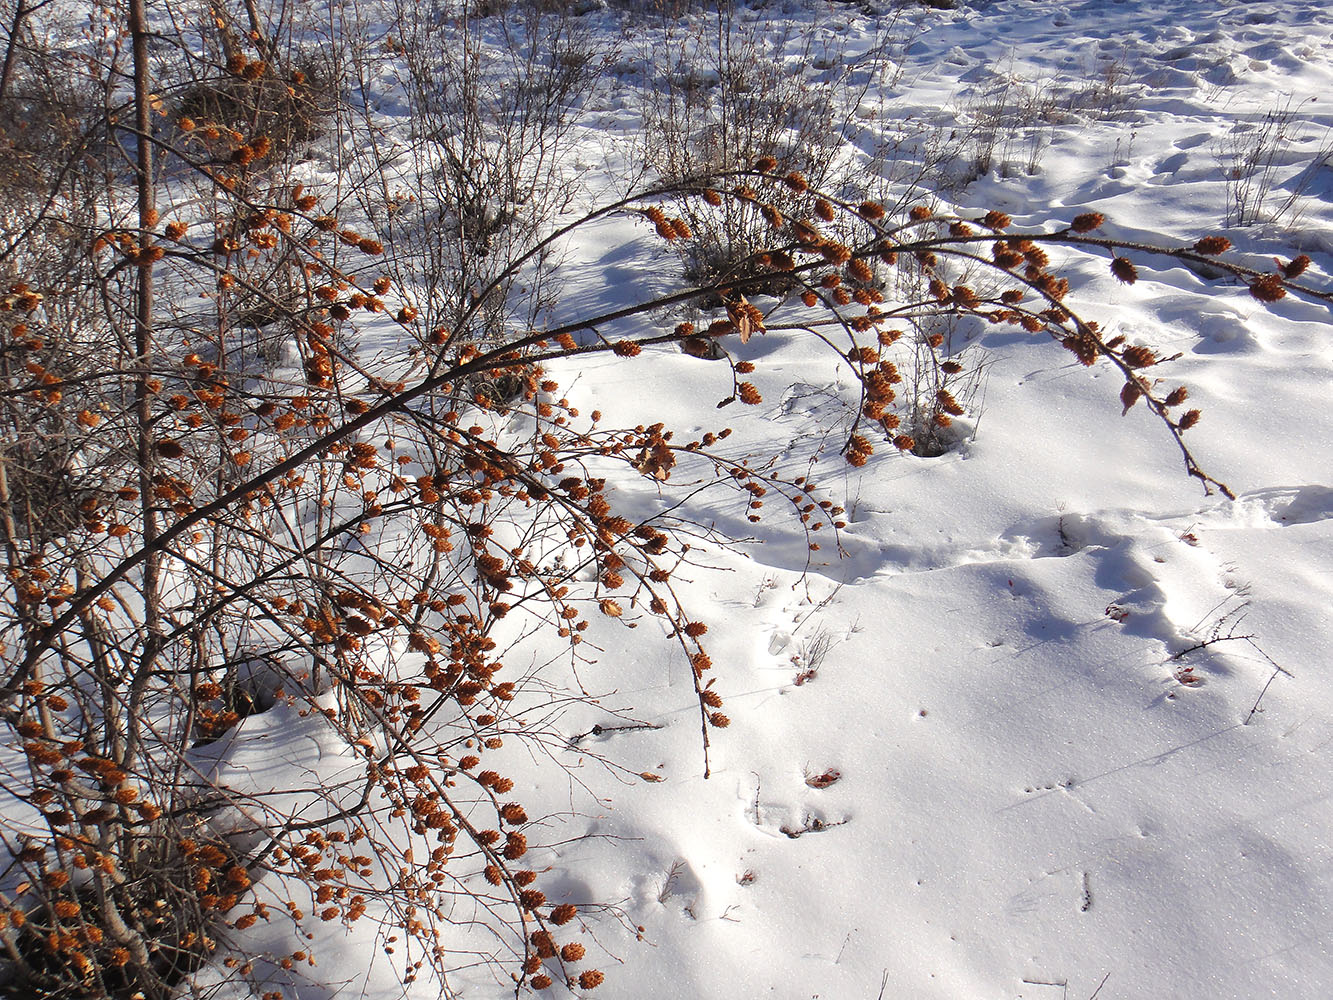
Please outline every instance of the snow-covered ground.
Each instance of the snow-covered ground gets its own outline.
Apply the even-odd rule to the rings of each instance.
[[[608,638],[596,677],[608,700],[664,729],[603,736],[603,750],[631,767],[665,774],[663,785],[591,784],[601,801],[551,788],[551,807],[575,812],[561,826],[590,836],[549,855],[570,876],[570,899],[617,904],[642,936],[612,921],[597,929],[617,996],[666,997],[1078,997],[1317,997],[1333,992],[1330,758],[1333,753],[1333,459],[1327,403],[1333,370],[1328,307],[1287,301],[1274,310],[1177,267],[1125,288],[1096,260],[1071,257],[1075,300],[1119,332],[1180,354],[1169,375],[1189,384],[1205,415],[1194,442],[1206,466],[1238,492],[1236,502],[1202,496],[1145,412],[1119,416],[1114,380],[1080,366],[1053,345],[1002,332],[979,337],[992,362],[979,432],[958,450],[933,461],[882,453],[860,471],[825,463],[852,516],[845,550],[804,576],[775,516],[759,544],[708,552],[690,595],[706,614],[733,725],[716,740],[713,778],[700,780],[686,677],[678,664]],[[1002,208],[1028,224],[1089,209],[1106,213],[1110,234],[1171,240],[1221,230],[1241,246],[1288,257],[1305,250],[1329,273],[1333,163],[1318,168],[1299,217],[1223,231],[1227,200],[1220,154],[1238,129],[1288,99],[1306,130],[1282,161],[1279,196],[1327,139],[1333,24],[1322,4],[997,3],[929,17],[884,114],[928,116],[1016,76],[1018,88],[1070,90],[1104,81],[1124,95],[1112,117],[1074,112],[1055,130],[1034,176],[1000,162],[957,197],[969,209]],[[755,454],[801,445],[830,374],[791,344],[756,380],[767,401],[740,436]],[[697,362],[675,356],[654,359],[651,395],[618,363],[585,366],[579,392],[590,406],[636,405],[640,418],[699,397]],[[851,8],[824,15],[854,36],[863,22]],[[775,349],[757,338],[737,356],[763,358]]]
[[[731,725],[712,734],[712,775],[705,781],[690,669],[653,622],[594,621],[587,642],[600,650],[578,675],[598,705],[575,703],[548,723],[542,753],[516,742],[494,756],[517,781],[532,824],[530,857],[550,901],[578,903],[591,963],[608,974],[600,994],[646,1000],[952,998],[1315,998],[1333,995],[1333,549],[1333,327],[1328,306],[1291,296],[1267,308],[1239,286],[1174,265],[1125,286],[1111,277],[1104,253],[1058,252],[1077,307],[1110,331],[1178,357],[1155,372],[1187,386],[1204,419],[1189,437],[1203,466],[1237,492],[1235,502],[1201,492],[1165,431],[1142,406],[1121,417],[1116,372],[1081,366],[1055,343],[999,327],[974,330],[968,356],[988,366],[957,448],[935,459],[882,448],[859,470],[836,454],[850,376],[791,331],[730,345],[735,358],[756,361],[760,406],[713,409],[731,390],[727,370],[667,348],[552,366],[573,404],[616,425],[662,420],[686,437],[728,422],[735,456],[781,456],[787,474],[809,473],[849,513],[840,544],[809,553],[804,535],[778,510],[755,526],[730,494],[687,499],[680,515],[718,532],[695,543],[677,581],[682,599],[704,623]],[[1312,257],[1311,282],[1326,285],[1333,273],[1333,107],[1333,19],[1319,0],[1279,4],[1174,0],[1065,3],[1002,1],[902,14],[915,29],[898,79],[863,98],[854,138],[860,157],[903,131],[939,137],[1007,116],[980,173],[975,143],[937,166],[942,199],[964,211],[1005,210],[1021,228],[1103,212],[1109,237],[1174,244],[1222,233],[1244,254]],[[660,287],[662,246],[646,230],[613,220],[589,231],[562,269],[570,312]],[[298,981],[289,996],[398,996],[378,942],[329,928],[313,946],[321,987]],[[617,75],[635,67],[628,56],[611,69],[583,118],[578,159],[610,192],[616,151],[641,121],[617,91]],[[863,50],[885,14],[818,0],[744,10],[742,15],[827,33],[848,53]],[[1236,220],[1227,176],[1253,135],[1287,112],[1259,221]],[[262,738],[263,783],[282,787],[270,745],[287,743],[294,769],[314,765],[295,748],[320,741],[289,721],[256,715],[239,733]],[[617,485],[616,503],[644,515],[680,498],[631,480]],[[481,999],[513,992],[482,965],[450,981],[459,996]],[[647,44],[628,11],[588,12],[590,29]],[[438,986],[422,981],[408,995],[437,996]],[[534,665],[555,653],[528,645]]]

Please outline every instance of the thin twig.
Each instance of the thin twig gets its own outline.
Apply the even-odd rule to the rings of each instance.
[[[576,745],[589,736],[600,736],[610,733],[643,730],[653,730],[662,729],[661,725],[649,723],[635,723],[626,725],[610,726],[603,726],[597,723],[588,731],[569,738],[570,745]]]

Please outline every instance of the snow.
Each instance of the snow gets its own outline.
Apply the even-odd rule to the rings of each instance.
[[[687,600],[711,626],[709,641],[732,723],[713,740],[713,777],[701,781],[687,676],[668,651],[650,656],[641,635],[600,633],[595,679],[607,702],[663,728],[603,735],[598,748],[630,769],[660,772],[664,783],[623,785],[579,769],[595,799],[541,777],[564,846],[546,853],[576,902],[614,904],[623,918],[590,917],[615,994],[643,997],[1092,997],[1315,997],[1333,990],[1329,772],[1333,727],[1328,676],[1333,539],[1326,398],[1332,373],[1327,306],[1289,301],[1269,311],[1239,291],[1173,266],[1127,288],[1112,281],[1102,260],[1069,253],[1077,303],[1128,337],[1183,356],[1170,368],[1206,414],[1194,440],[1205,466],[1238,490],[1237,502],[1202,496],[1145,413],[1117,414],[1115,381],[1028,337],[984,331],[979,340],[992,362],[977,436],[938,460],[878,453],[862,471],[822,458],[817,478],[852,510],[841,559],[829,555],[802,577],[803,544],[773,515],[756,544],[708,547]],[[937,116],[1008,74],[1058,95],[1119,78],[1124,104],[1108,119],[1077,107],[1055,126],[1035,175],[1001,161],[955,196],[962,207],[1014,210],[1022,225],[1096,209],[1123,239],[1184,240],[1223,231],[1246,251],[1293,256],[1333,219],[1327,163],[1302,215],[1264,227],[1228,227],[1221,142],[1287,94],[1295,104],[1328,91],[1333,31],[1320,4],[1042,4],[999,2],[926,17],[899,85],[885,104],[886,119]],[[737,432],[749,454],[808,453],[821,394],[838,378],[799,338],[769,335],[733,352],[756,361],[765,404]],[[727,387],[699,362],[664,352],[652,358],[651,393],[630,366],[580,361],[577,402],[626,420],[663,419],[689,434]],[[1305,170],[1330,121],[1318,102],[1298,105],[1312,141],[1296,145],[1278,187]],[[858,13],[836,9],[851,39],[868,29]],[[703,502],[690,513],[721,524],[727,513]],[[813,679],[797,684],[814,648],[821,653]],[[806,780],[832,769],[842,777],[821,789]]]
[[[713,776],[703,781],[687,667],[650,635],[596,626],[597,663],[580,673],[606,706],[660,728],[605,732],[589,746],[630,771],[659,772],[661,783],[630,783],[571,749],[557,754],[578,785],[537,757],[520,783],[530,812],[543,803],[547,896],[579,903],[613,995],[642,997],[881,996],[964,997],[1167,996],[1192,997],[1318,996],[1333,990],[1329,773],[1333,726],[1329,685],[1330,499],[1328,308],[1289,299],[1274,310],[1176,266],[1127,288],[1106,276],[1104,260],[1069,252],[1076,301],[1127,336],[1182,355],[1169,373],[1190,387],[1206,416],[1194,442],[1206,466],[1241,493],[1235,503],[1201,495],[1145,412],[1115,415],[1116,380],[1083,369],[1056,347],[1009,333],[981,333],[992,363],[977,435],[938,460],[879,454],[860,472],[822,455],[817,476],[852,513],[841,558],[824,551],[804,576],[805,544],[778,515],[744,532],[734,503],[693,500],[688,515],[755,543],[702,545],[685,599],[710,626],[709,644],[733,725],[713,736]],[[1326,165],[1303,214],[1259,229],[1227,228],[1222,142],[1287,94],[1313,137],[1283,162],[1278,185],[1293,183],[1330,119],[1304,97],[1327,92],[1333,60],[1333,32],[1319,4],[1125,4],[990,3],[927,16],[880,120],[947,115],[1002,82],[1060,96],[1105,84],[1121,104],[1107,117],[1073,99],[1031,176],[1007,154],[955,195],[960,207],[1016,210],[1023,225],[1101,210],[1113,235],[1166,241],[1223,231],[1246,251],[1293,256],[1333,219]],[[572,400],[615,421],[660,420],[691,434],[729,389],[725,373],[667,350],[635,364],[579,359]],[[837,393],[837,373],[797,336],[773,333],[733,352],[759,363],[757,415],[727,413],[746,453],[805,459],[823,392]],[[610,222],[589,237],[562,308],[576,312],[656,288],[652,243]],[[854,48],[874,19],[839,7],[823,22]],[[555,724],[568,737],[605,718],[575,708]],[[614,99],[591,116],[613,130],[625,122]],[[644,485],[625,483],[616,499],[655,504]],[[482,975],[463,995],[505,992]],[[833,770],[841,777],[822,789],[807,780]]]
[[[1061,249],[1055,271],[1071,278],[1071,302],[1110,331],[1180,358],[1161,369],[1204,413],[1189,438],[1204,468],[1237,491],[1236,501],[1202,494],[1166,433],[1141,407],[1121,417],[1116,372],[1081,366],[1056,344],[999,327],[959,332],[988,364],[984,391],[955,450],[928,460],[881,447],[862,470],[837,455],[852,377],[799,331],[775,331],[729,349],[755,365],[761,405],[714,409],[732,390],[729,370],[662,346],[631,360],[584,356],[550,366],[573,404],[615,426],[664,421],[686,439],[728,425],[733,456],[778,456],[787,475],[809,473],[848,514],[840,542],[815,551],[778,501],[756,526],[733,493],[658,489],[619,473],[614,502],[639,517],[678,503],[677,516],[707,526],[676,579],[682,602],[703,622],[731,726],[711,732],[711,776],[705,780],[690,667],[654,622],[593,621],[577,682],[557,661],[544,683],[596,697],[552,707],[550,691],[534,682],[515,704],[539,736],[495,752],[532,819],[529,861],[550,901],[578,903],[590,966],[607,972],[604,995],[652,1000],[747,998],[1285,998],[1333,996],[1333,466],[1329,305],[1290,296],[1268,309],[1239,287],[1170,262],[1129,287],[1112,279],[1103,254]],[[1333,267],[1333,167],[1330,150],[1333,22],[1319,0],[1283,3],[999,0],[904,14],[916,25],[900,79],[864,99],[853,159],[905,126],[966,126],[1005,92],[1024,123],[969,177],[970,148],[942,167],[943,199],[963,211],[1009,210],[1019,226],[1065,225],[1075,212],[1104,212],[1109,237],[1172,243],[1222,233],[1255,261],[1311,253],[1311,283],[1327,286]],[[313,778],[336,782],[360,766],[314,716],[279,708],[248,718],[215,752],[218,774],[241,796],[292,792],[294,808],[307,808]],[[568,248],[557,318],[584,316],[672,289],[668,256],[647,230],[617,216],[584,230]],[[369,926],[320,925],[304,978],[262,967],[257,974],[302,1000],[405,995]],[[1293,108],[1292,142],[1274,169],[1276,216],[1245,225],[1228,222],[1227,151],[1273,107]],[[594,198],[616,192],[611,165],[641,121],[618,88],[641,71],[628,46],[584,112],[575,153]],[[800,32],[821,30],[852,54],[867,50],[883,17],[869,8],[811,0],[742,10]],[[509,972],[473,957],[480,905],[459,897],[454,992],[469,999],[513,995]],[[612,43],[635,22],[632,11],[591,9],[585,27]],[[249,943],[277,954],[295,947],[279,923],[256,925]],[[532,665],[560,656],[558,640],[534,637],[521,648]],[[390,130],[403,106],[388,78],[378,110]],[[405,996],[438,997],[440,986],[423,978]]]
[[[547,896],[578,903],[611,995],[643,997],[1091,997],[1317,997],[1333,989],[1330,767],[1333,727],[1328,666],[1333,538],[1326,397],[1332,372],[1327,306],[1288,299],[1269,311],[1240,291],[1174,265],[1126,288],[1107,275],[1103,258],[1067,252],[1077,303],[1128,337],[1182,356],[1170,369],[1205,411],[1194,442],[1206,467],[1238,490],[1236,502],[1203,496],[1147,413],[1117,414],[1117,380],[1079,366],[1055,346],[1003,331],[979,334],[990,363],[982,422],[957,450],[930,461],[880,451],[863,470],[850,470],[826,447],[815,476],[851,512],[840,559],[829,546],[813,560],[782,515],[746,526],[736,502],[708,494],[687,502],[683,514],[753,543],[700,543],[683,597],[704,621],[732,724],[712,739],[712,777],[704,781],[688,669],[657,635],[595,623],[596,662],[579,673],[604,708],[654,727],[607,731],[544,756],[505,751],[536,825]],[[1313,246],[1326,276],[1330,166],[1310,167],[1330,120],[1317,101],[1333,78],[1333,31],[1320,4],[1126,3],[969,5],[923,16],[901,78],[866,128],[947,117],[1003,85],[1059,104],[1037,171],[1023,170],[1024,150],[999,150],[988,171],[951,192],[961,208],[1013,210],[1025,226],[1101,210],[1111,236],[1171,242],[1223,231],[1244,251],[1288,256]],[[662,348],[638,360],[578,359],[559,372],[576,406],[605,411],[608,424],[662,421],[688,435],[715,425],[712,404],[730,394],[727,371]],[[718,414],[737,426],[736,452],[806,461],[836,408],[839,374],[800,335],[772,333],[732,352],[758,363],[759,412]],[[1307,169],[1319,174],[1300,212],[1259,227],[1226,226],[1225,141],[1287,95],[1306,133],[1277,170],[1279,190]],[[574,250],[561,309],[573,316],[662,290],[654,243],[622,221],[605,221]],[[876,21],[853,7],[756,10],[755,15],[830,29],[853,51]],[[590,114],[588,149],[635,118],[611,89]],[[577,705],[551,723],[564,739],[619,720]],[[452,981],[462,996],[498,996],[509,988],[480,969]],[[641,483],[622,483],[616,500],[642,513],[666,503]],[[320,975],[339,982],[365,969],[360,953],[344,951]],[[595,762],[594,752],[629,772],[652,771],[665,780],[643,784]],[[606,12],[592,21],[607,32],[630,16]]]

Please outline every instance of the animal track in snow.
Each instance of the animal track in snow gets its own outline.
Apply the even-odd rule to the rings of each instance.
[[[1333,518],[1333,488],[1321,485],[1308,485],[1296,487],[1277,487],[1245,494],[1244,499],[1257,501],[1263,506],[1270,520],[1281,526],[1315,523]]]

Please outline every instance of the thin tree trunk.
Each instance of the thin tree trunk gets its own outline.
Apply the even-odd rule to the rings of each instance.
[[[11,25],[2,69],[0,69],[0,101],[7,95],[18,44],[18,38],[24,20],[30,12],[26,0],[18,0]]]
[[[132,38],[136,143],[136,160],[140,258],[134,316],[136,364],[142,372],[136,387],[138,465],[144,548],[153,552],[144,564],[143,593],[145,612],[145,642],[134,685],[145,684],[155,665],[161,633],[160,584],[161,556],[154,550],[159,528],[153,502],[152,482],[155,457],[152,436],[151,360],[154,325],[154,299],[152,249],[157,216],[153,167],[151,86],[148,53],[149,31],[144,0],[129,0],[129,26]],[[131,731],[127,756],[133,757],[137,722],[132,691],[128,723]],[[128,759],[121,766],[132,765]]]
[[[153,550],[159,533],[152,491],[153,466],[151,360],[154,324],[152,232],[157,223],[151,135],[152,111],[148,50],[149,31],[144,0],[129,0],[129,26],[132,42],[136,144],[137,197],[139,222],[139,260],[134,318],[136,363],[141,373],[136,386],[138,464],[143,544]],[[160,554],[154,550],[144,564],[142,591],[144,606],[144,643],[125,706],[126,738],[119,766],[132,773],[137,754],[144,698],[157,661],[162,630],[160,599]],[[157,1000],[165,995],[159,977],[154,970],[142,935],[126,926],[109,894],[103,898],[103,921],[112,936],[129,949],[139,982],[149,1000]],[[133,832],[126,830],[121,838],[122,857],[134,857]]]

